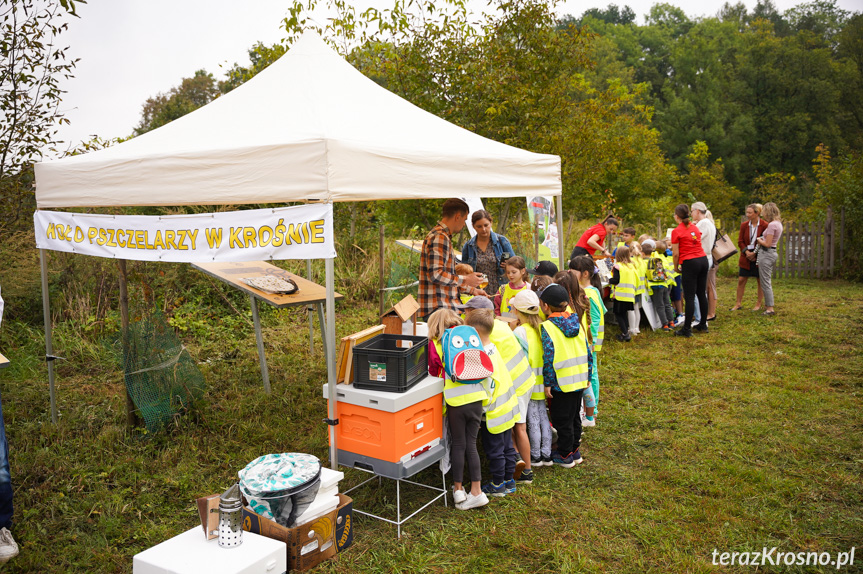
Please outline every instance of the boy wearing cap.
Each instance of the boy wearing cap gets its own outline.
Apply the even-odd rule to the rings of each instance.
[[[589,383],[588,358],[586,336],[580,329],[579,317],[566,311],[569,300],[569,294],[566,288],[557,284],[551,284],[542,291],[539,297],[542,310],[549,318],[541,324],[541,336],[543,351],[542,373],[546,396],[551,399],[550,410],[552,424],[558,432],[557,451],[553,456],[553,463],[568,469],[583,462],[579,449],[582,427],[580,413],[583,392]]]
[[[539,262],[533,269],[528,269],[527,272],[532,275],[541,276],[545,276],[552,278],[557,274],[558,270],[557,266],[553,262],[544,260]]]

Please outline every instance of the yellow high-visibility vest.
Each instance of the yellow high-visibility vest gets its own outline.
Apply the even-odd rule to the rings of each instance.
[[[515,318],[515,311],[508,302],[518,293],[525,290],[530,290],[530,285],[526,283],[519,289],[513,289],[508,282],[501,288],[502,293],[500,309],[501,316],[509,318]]]
[[[528,361],[535,378],[535,382],[531,390],[531,400],[545,400],[545,395],[542,371],[543,363],[543,353],[541,337],[538,331],[526,325],[525,326],[526,339],[528,344]]]
[[[520,419],[520,415],[517,410],[518,403],[516,394],[508,371],[503,361],[503,357],[499,351],[491,355],[494,374],[491,378],[491,389],[489,389],[489,398],[483,402],[487,429],[491,434],[499,434],[513,427]]]
[[[585,291],[589,300],[596,304],[600,311],[600,318],[598,325],[593,322],[592,321],[591,326],[594,338],[594,352],[597,352],[601,350],[604,338],[604,317],[605,313],[601,311],[604,307],[601,295],[596,288],[585,289]]]
[[[613,286],[613,297],[619,301],[628,302],[634,302],[637,289],[637,285],[639,280],[636,270],[632,264],[619,263],[619,269],[620,279],[618,284]]]
[[[518,396],[528,393],[534,384],[534,377],[527,357],[517,339],[508,325],[501,321],[495,320],[493,329],[490,338],[500,353],[511,378],[514,389]]]
[[[582,329],[576,337],[566,337],[562,331],[549,320],[542,324],[551,339],[554,346],[553,366],[557,379],[558,385],[563,392],[571,392],[586,388],[589,383],[587,345]]]

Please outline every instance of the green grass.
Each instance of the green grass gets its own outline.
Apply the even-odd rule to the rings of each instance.
[[[777,316],[771,319],[749,312],[729,313],[736,280],[720,279],[719,319],[711,324],[711,333],[684,340],[645,330],[630,345],[611,341],[601,353],[599,426],[586,432],[583,449],[585,463],[576,469],[537,468],[535,483],[483,509],[464,513],[436,504],[406,524],[398,541],[394,527],[358,516],[353,547],[317,570],[321,572],[751,572],[754,568],[712,566],[711,551],[753,551],[777,545],[781,551],[846,551],[858,546],[856,571],[863,570],[863,360],[859,351],[863,330],[863,286],[837,281],[776,280]],[[153,436],[127,435],[120,374],[105,344],[67,322],[58,324],[56,353],[70,360],[56,363],[59,424],[51,425],[40,328],[4,321],[0,348],[13,362],[0,375],[15,490],[15,532],[22,554],[7,565],[7,572],[131,572],[132,555],[197,524],[194,498],[223,490],[249,460],[268,452],[303,451],[327,458],[326,409],[320,390],[326,378],[318,333],[315,354],[309,354],[306,314],[298,310],[262,312],[273,394],[263,393],[252,328],[232,308],[213,297],[205,307],[176,314],[189,328],[182,335],[210,385],[198,411],[169,432]],[[374,324],[376,304],[337,304],[339,336]],[[355,505],[394,515],[395,490],[387,482],[356,494]],[[416,507],[426,492],[408,487],[406,507]],[[428,469],[419,478],[429,484],[439,484],[440,474]],[[349,470],[345,487],[366,477]],[[780,572],[820,572],[781,566]],[[241,297],[234,305],[249,318]],[[752,284],[744,303],[755,303]]]

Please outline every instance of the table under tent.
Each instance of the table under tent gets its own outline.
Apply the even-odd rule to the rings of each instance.
[[[424,111],[366,78],[336,53],[316,33],[307,31],[280,59],[246,83],[205,106],[162,127],[115,146],[90,153],[36,164],[36,240],[42,256],[43,292],[52,416],[56,419],[45,250],[57,250],[120,259],[180,262],[246,261],[324,258],[326,275],[325,354],[327,363],[330,421],[335,420],[336,405],[334,271],[335,244],[332,223],[332,202],[430,198],[556,196],[557,212],[561,215],[560,157],[529,152],[484,138]],[[183,249],[176,234],[167,242],[168,228],[178,223],[166,217],[89,215],[44,210],[140,206],[240,205],[299,202],[311,205],[263,210],[181,216],[187,240]],[[306,241],[258,241],[203,241],[204,236],[220,225],[227,237],[230,225],[259,230],[292,220],[304,230]],[[329,427],[331,468],[338,466],[335,428]],[[99,229],[113,225],[117,234],[113,242],[105,241]],[[557,217],[558,231],[562,238],[562,217]],[[307,216],[302,210],[313,208],[319,211]],[[256,221],[244,223],[254,212]],[[198,242],[191,238],[199,230]]]

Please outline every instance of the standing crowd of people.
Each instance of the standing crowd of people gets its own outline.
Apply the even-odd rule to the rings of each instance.
[[[463,200],[449,199],[443,205],[441,221],[426,236],[421,253],[419,288],[420,314],[428,323],[430,373],[445,378],[444,397],[456,507],[464,511],[488,504],[489,498],[515,494],[518,485],[534,481],[534,468],[553,465],[570,468],[584,461],[580,449],[583,428],[596,425],[599,394],[598,354],[604,344],[606,307],[596,258],[614,257],[614,265],[608,282],[612,311],[620,330],[617,339],[628,343],[639,331],[642,304],[648,296],[662,329],[683,337],[709,330],[708,323],[716,318],[716,265],[711,254],[718,234],[711,214],[703,202],[677,205],[673,214],[677,224],[668,240],[636,235],[635,228],[624,228],[613,252],[606,244],[608,236],[617,232],[619,222],[612,216],[588,229],[577,242],[565,271],[546,260],[529,269],[505,236],[492,232],[492,217],[486,210],[475,211],[470,220],[477,233],[463,246],[461,262],[457,261],[451,239],[468,223],[469,207]],[[782,231],[778,207],[771,202],[764,206],[748,205],[739,238],[741,257],[736,309],[740,309],[747,278],[759,277],[758,311],[764,296],[765,315],[775,314],[770,276],[776,261],[776,246]],[[483,485],[477,439],[482,443],[491,476]],[[470,342],[476,343],[473,355],[454,362],[451,358]],[[464,487],[465,462],[470,483],[469,491]]]

